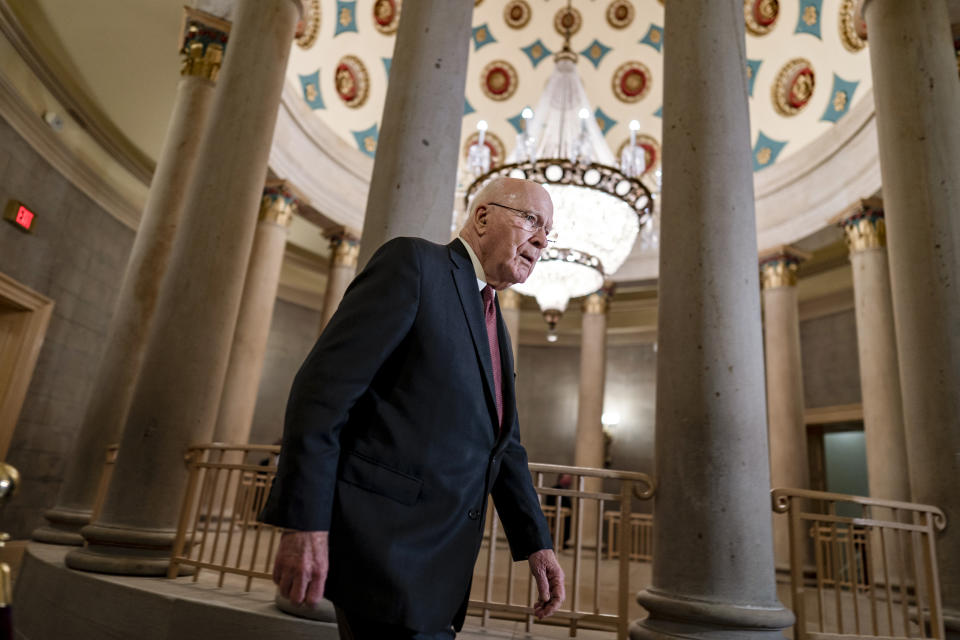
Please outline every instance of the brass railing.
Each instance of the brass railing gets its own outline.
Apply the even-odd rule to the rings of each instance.
[[[935,535],[947,525],[942,511],[932,506],[821,492],[791,489],[774,489],[771,494],[774,512],[787,514],[790,524],[791,606],[796,616],[795,640],[834,640],[838,637],[945,638],[935,551]],[[814,580],[804,579],[805,559],[814,558]]]
[[[655,485],[647,474],[530,463],[534,483],[549,521],[558,555],[567,575],[565,606],[547,622],[567,626],[574,637],[577,629],[603,629],[617,632],[617,638],[627,638],[632,596],[640,585],[630,585],[630,563],[638,548],[630,531],[624,536],[622,524],[639,522],[632,510],[634,499],[650,499]],[[188,481],[184,494],[169,574],[171,578],[190,570],[196,582],[203,571],[212,572],[219,587],[226,583],[250,591],[254,579],[272,580],[272,565],[282,529],[256,521],[274,479],[279,446],[206,444],[191,447],[187,455]],[[516,566],[511,559],[499,520],[491,508],[483,546],[475,569],[471,609],[486,627],[491,617],[524,620],[529,630],[534,623],[535,586],[525,563]],[[544,479],[570,473],[574,479],[571,489],[544,487]]]
[[[629,521],[630,525],[628,530],[629,540],[629,556],[631,561],[652,561],[653,555],[653,515],[646,513],[632,513]],[[605,530],[607,536],[606,540],[607,558],[619,558],[619,544],[617,537],[622,531],[619,511],[606,511],[605,516],[607,523]]]
[[[222,587],[227,575],[238,576],[243,580],[242,588],[249,592],[254,578],[271,580],[274,556],[283,529],[258,522],[257,517],[264,505],[276,472],[276,462],[280,447],[275,445],[230,445],[215,443],[191,447],[187,454],[188,476],[168,577],[177,577],[181,567],[192,568],[195,582],[204,568],[218,574],[218,586]]]
[[[571,637],[580,629],[596,629],[614,631],[621,640],[627,638],[630,600],[636,589],[630,585],[631,535],[623,535],[619,522],[632,522],[634,498],[650,499],[656,488],[650,476],[642,473],[530,463],[529,467],[545,513],[552,528],[554,545],[566,575],[566,601],[559,611],[542,623],[569,627]],[[499,517],[488,517],[485,541],[476,565],[469,612],[480,616],[480,626],[488,626],[491,617],[522,620],[529,634],[537,622],[533,615],[533,605],[537,598],[535,585],[525,563],[516,566],[503,539]],[[545,477],[553,478],[568,473],[574,478],[570,489],[544,486]],[[617,544],[616,561],[604,556],[604,542]],[[608,505],[615,505],[617,516],[613,532],[609,533]]]

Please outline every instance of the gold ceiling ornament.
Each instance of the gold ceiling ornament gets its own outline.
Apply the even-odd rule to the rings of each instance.
[[[298,46],[304,49],[310,49],[316,41],[319,32],[321,17],[321,13],[320,0],[308,0],[304,2],[304,17],[298,22],[295,40]]]
[[[267,182],[263,192],[259,214],[259,220],[268,221],[283,227],[289,227],[294,216],[298,211],[299,202],[296,194],[286,180],[272,180]]]
[[[638,134],[636,137],[636,144],[644,150],[645,168],[642,175],[646,175],[657,168],[660,164],[661,158],[661,147],[658,141],[654,137],[644,134]],[[626,138],[618,148],[616,153],[617,157],[621,157],[624,150],[630,142],[630,138]]]
[[[776,288],[795,286],[797,282],[797,271],[800,263],[811,258],[811,254],[799,250],[789,246],[780,246],[760,254],[759,260],[762,286],[764,290]]]
[[[554,18],[554,27],[557,33],[562,36],[573,35],[577,33],[582,26],[582,15],[576,8],[566,7],[557,11]]]
[[[866,46],[867,40],[866,24],[862,12],[862,0],[842,0],[839,12],[840,17],[839,24],[839,29],[841,42],[848,51],[855,52],[862,50]]]
[[[652,75],[648,67],[642,63],[634,60],[625,62],[618,67],[613,74],[612,83],[613,92],[620,101],[627,103],[636,103],[649,93],[652,82]]]
[[[504,20],[509,27],[516,29],[520,29],[527,25],[531,18],[532,13],[529,4],[524,0],[512,0],[504,7]]]
[[[758,36],[767,34],[773,29],[779,16],[779,0],[744,0],[744,12],[746,28],[750,34]]]
[[[485,131],[484,138],[484,144],[490,149],[490,162],[491,168],[496,168],[503,164],[505,156],[505,148],[503,142],[497,135],[490,131]],[[468,157],[470,148],[478,142],[479,136],[479,132],[475,130],[466,140],[463,146],[463,156],[465,160]]]
[[[347,55],[340,59],[335,69],[335,88],[338,96],[349,108],[360,108],[366,101],[369,94],[369,77],[365,66],[357,56]]]
[[[874,197],[859,200],[830,221],[843,229],[848,250],[852,254],[873,249],[881,249],[886,247],[886,232],[882,199]]]
[[[328,240],[332,255],[332,265],[335,267],[341,266],[356,267],[359,253],[359,239],[358,234],[353,233],[343,226],[324,233],[324,235]]]
[[[480,5],[483,1],[484,0],[474,0],[474,5],[475,7]]]
[[[373,7],[373,16],[374,26],[379,33],[386,35],[392,35],[397,31],[399,23],[402,0],[375,0]]]
[[[189,75],[203,77],[215,83],[221,66],[231,27],[231,23],[218,17],[196,9],[184,7],[180,41],[181,65],[181,75]]]
[[[602,288],[584,298],[582,304],[582,312],[588,314],[606,314],[609,309],[610,304],[615,288],[615,283],[607,279]]]
[[[518,83],[518,75],[514,67],[505,60],[495,60],[486,65],[482,71],[480,80],[483,93],[489,98],[496,101],[503,101],[508,99],[515,93]]]
[[[803,58],[795,58],[787,63],[778,73],[771,89],[772,99],[775,110],[782,116],[793,116],[803,110],[809,103],[813,95],[815,87],[815,74],[811,63]]]
[[[606,12],[606,17],[609,25],[616,29],[623,29],[631,24],[635,16],[635,9],[629,0],[613,0],[608,6]]]

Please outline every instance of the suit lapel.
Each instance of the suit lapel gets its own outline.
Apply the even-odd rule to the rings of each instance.
[[[492,365],[480,294],[478,290],[477,281],[470,258],[462,246],[458,246],[459,240],[454,240],[449,246],[451,259],[454,265],[451,271],[470,332],[478,359],[484,375],[486,396],[488,407],[492,412],[492,421],[496,423],[496,409],[492,371]]]

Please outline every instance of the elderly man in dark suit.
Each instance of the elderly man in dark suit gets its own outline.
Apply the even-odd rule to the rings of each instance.
[[[541,618],[556,612],[564,598],[563,577],[528,469],[526,453],[519,439],[511,346],[494,292],[526,280],[551,237],[553,210],[549,195],[539,184],[502,177],[488,184],[473,200],[469,218],[457,239],[445,246],[414,238],[398,238],[385,243],[351,284],[338,309],[295,378],[288,403],[279,469],[262,519],[293,531],[283,534],[273,575],[281,594],[295,603],[317,603],[324,595],[335,604],[342,638],[452,638],[463,625],[475,561],[481,544],[488,494],[493,496],[515,560],[528,560],[540,594],[534,613]]]

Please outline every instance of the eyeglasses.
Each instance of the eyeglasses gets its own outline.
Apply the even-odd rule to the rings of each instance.
[[[528,211],[521,210],[494,202],[488,203],[511,211],[516,216],[521,220],[521,225],[527,232],[536,233],[542,229],[549,243],[555,243],[558,238],[558,232],[553,229],[547,229],[544,223],[541,223],[538,215]]]

